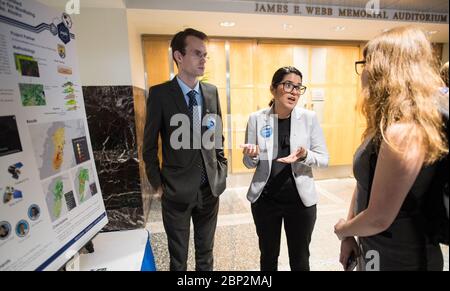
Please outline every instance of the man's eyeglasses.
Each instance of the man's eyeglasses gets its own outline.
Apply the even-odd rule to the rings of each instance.
[[[207,53],[203,53],[197,50],[191,53],[191,54],[196,57],[196,58],[201,59],[209,60],[209,57]]]
[[[282,82],[278,84],[284,85],[283,86],[283,90],[287,93],[292,93],[295,88],[297,92],[299,92],[300,95],[303,95],[306,91],[307,87],[306,86],[298,85],[294,85],[293,83],[289,82]]]
[[[366,63],[365,59],[364,61],[359,61],[355,62],[355,70],[358,75],[361,75],[363,71],[364,67]]]

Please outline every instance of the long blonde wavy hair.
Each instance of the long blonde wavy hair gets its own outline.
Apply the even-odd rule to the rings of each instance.
[[[426,35],[421,29],[409,26],[396,28],[382,34],[369,42],[364,49],[365,68],[368,84],[363,91],[362,111],[367,121],[367,127],[362,138],[374,137],[376,144],[380,145],[383,140],[395,149],[399,149],[386,137],[386,130],[392,125],[402,123],[413,125],[414,131],[409,142],[421,141],[420,147],[425,153],[425,164],[430,164],[444,156],[448,151],[448,145],[443,128],[443,119],[439,109],[444,108],[448,109],[448,98],[440,90],[444,85],[439,73],[438,62],[434,56],[432,47]]]

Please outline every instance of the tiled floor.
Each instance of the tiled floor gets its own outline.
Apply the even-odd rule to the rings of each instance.
[[[259,254],[258,241],[250,209],[250,204],[246,198],[247,187],[229,188],[221,197],[217,231],[216,232],[214,253],[215,259],[215,270],[259,270]],[[341,179],[323,180],[315,182],[320,195],[317,220],[310,247],[311,256],[310,260],[311,270],[343,270],[338,261],[340,244],[333,232],[333,227],[340,217],[345,219],[355,183],[354,179],[350,178]],[[167,248],[167,240],[162,223],[160,200],[152,201],[152,207],[147,227],[152,234],[151,241],[156,263],[157,270],[169,270],[169,258]],[[281,245],[281,252],[279,260],[279,270],[290,270],[285,236],[283,235]],[[188,270],[194,270],[194,251],[193,238],[191,233],[190,249],[188,263]],[[445,263],[445,270],[449,270],[449,252],[448,247],[443,247]]]

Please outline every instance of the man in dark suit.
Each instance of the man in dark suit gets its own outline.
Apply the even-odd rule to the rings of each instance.
[[[206,42],[208,37],[202,32],[192,29],[187,29],[173,36],[171,44],[174,59],[178,67],[179,73],[173,80],[150,88],[147,106],[147,118],[144,136],[144,159],[149,180],[152,185],[162,197],[162,212],[164,228],[167,234],[170,259],[170,270],[187,270],[187,263],[190,227],[190,220],[193,219],[196,262],[196,270],[213,270],[213,249],[219,204],[219,195],[226,189],[227,161],[224,156],[221,112],[217,90],[215,86],[198,81],[198,77],[204,76],[207,53]],[[160,134],[162,143],[162,165],[161,169],[158,155],[158,138]]]

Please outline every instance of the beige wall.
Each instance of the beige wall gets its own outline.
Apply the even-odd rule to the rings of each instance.
[[[129,12],[127,12],[128,28],[129,49],[131,68],[131,75],[132,85],[138,87],[142,89],[146,89],[145,83],[143,51],[142,44],[141,34],[139,32],[137,27],[130,21],[129,16]]]
[[[83,86],[107,86],[132,85],[130,58],[127,17],[125,9],[106,8],[86,8],[78,15],[73,15],[78,54],[79,66],[81,79]]]

